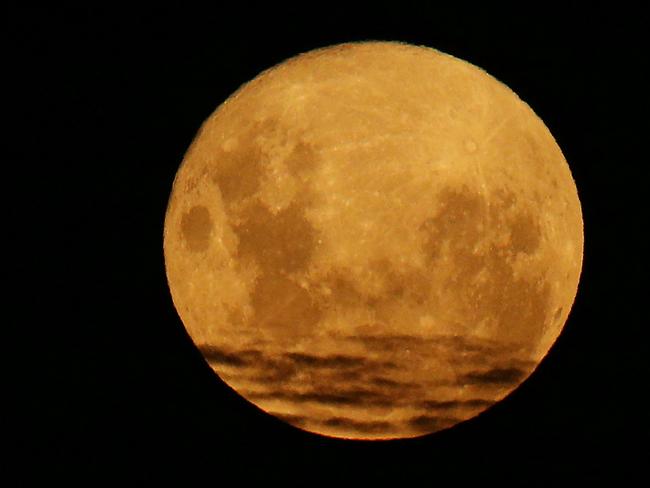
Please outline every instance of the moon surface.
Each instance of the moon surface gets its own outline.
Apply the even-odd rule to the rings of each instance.
[[[363,42],[338,45],[301,54],[266,71],[234,93],[205,121],[176,174],[164,224],[165,265],[173,302],[191,338],[221,379],[257,407],[299,428],[328,436],[365,439],[415,437],[448,428],[481,412],[513,391],[537,366],[561,332],[575,297],[582,265],[583,229],[580,201],[569,167],[547,126],[508,87],[475,66],[433,49],[392,42]]]

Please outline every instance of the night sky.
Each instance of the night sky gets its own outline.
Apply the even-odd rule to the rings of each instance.
[[[457,8],[454,12],[402,2],[379,2],[372,7],[308,3],[278,11],[253,7],[201,9],[8,9],[3,22],[7,108],[5,118],[12,122],[3,167],[8,213],[4,235],[13,251],[4,254],[10,291],[5,331],[18,330],[21,339],[4,341],[11,387],[7,397],[3,440],[13,454],[2,459],[3,473],[19,468],[20,479],[77,480],[92,486],[107,483],[218,483],[235,474],[241,483],[279,481],[303,486],[317,481],[415,484],[508,482],[518,486],[548,486],[569,479],[585,482],[613,478],[627,485],[635,471],[648,471],[648,404],[641,399],[647,387],[647,312],[641,313],[641,296],[647,292],[647,238],[647,153],[638,120],[647,98],[643,68],[648,68],[639,12],[616,7],[558,7],[548,11]],[[402,41],[430,46],[479,66],[509,86],[542,118],[561,148],[572,170],[583,206],[585,248],[583,272],[577,298],[562,335],[533,375],[505,400],[474,419],[437,434],[416,439],[375,443],[332,439],[300,431],[256,409],[217,378],[186,333],[172,303],[165,276],[162,243],[164,213],[175,173],[201,122],[237,88],[263,70],[301,52],[341,42],[372,39]]]

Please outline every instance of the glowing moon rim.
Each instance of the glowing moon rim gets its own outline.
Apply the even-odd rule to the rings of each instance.
[[[165,267],[173,301],[185,327],[214,371],[232,388],[261,409],[297,427],[323,435],[354,439],[388,439],[426,435],[472,418],[506,396],[531,374],[560,334],[575,298],[582,265],[583,223],[577,190],[565,157],[543,122],[508,87],[473,65],[430,48],[399,43],[374,41],[336,45],[299,55],[265,71],[238,90],[206,120],[186,154],[174,181],[164,224]]]

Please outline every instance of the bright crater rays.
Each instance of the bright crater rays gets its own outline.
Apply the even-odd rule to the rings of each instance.
[[[511,90],[475,66],[432,49],[395,43],[370,42],[336,46],[300,55],[265,72],[238,90],[208,118],[188,151],[176,177],[165,220],[164,243],[166,270],[174,303],[187,330],[214,370],[228,385],[262,409],[298,427],[326,435],[351,438],[387,438],[410,437],[438,431],[475,416],[516,388],[537,366],[559,334],[571,310],[581,270],[583,241],[580,203],[568,165],[546,126]]]

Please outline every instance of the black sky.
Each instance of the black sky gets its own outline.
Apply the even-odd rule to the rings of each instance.
[[[641,313],[640,300],[647,290],[644,267],[647,244],[647,136],[639,126],[647,106],[646,59],[641,12],[616,4],[499,9],[461,6],[452,12],[424,2],[379,2],[370,7],[311,3],[289,8],[265,7],[124,9],[8,8],[3,22],[7,105],[6,118],[13,123],[5,152],[4,195],[8,196],[5,238],[13,248],[5,257],[11,291],[7,306],[7,331],[18,330],[20,341],[6,340],[10,384],[5,439],[15,456],[3,459],[3,472],[19,466],[21,475],[86,480],[90,486],[118,480],[143,483],[206,481],[214,483],[236,474],[241,481],[277,479],[301,484],[323,479],[339,483],[353,481],[434,484],[449,477],[458,483],[510,481],[519,486],[547,486],[556,479],[597,480],[612,476],[623,480],[645,467],[648,456],[647,402],[641,401],[647,387],[647,313]],[[258,411],[217,380],[187,335],[172,305],[164,273],[161,228],[174,174],[200,123],[231,93],[262,70],[300,52],[340,42],[370,39],[403,41],[431,46],[480,66],[512,88],[544,120],[568,159],[581,197],[585,224],[585,261],[579,293],[564,333],[536,372],[512,396],[479,417],[435,436],[383,443],[345,442],[298,431]]]

